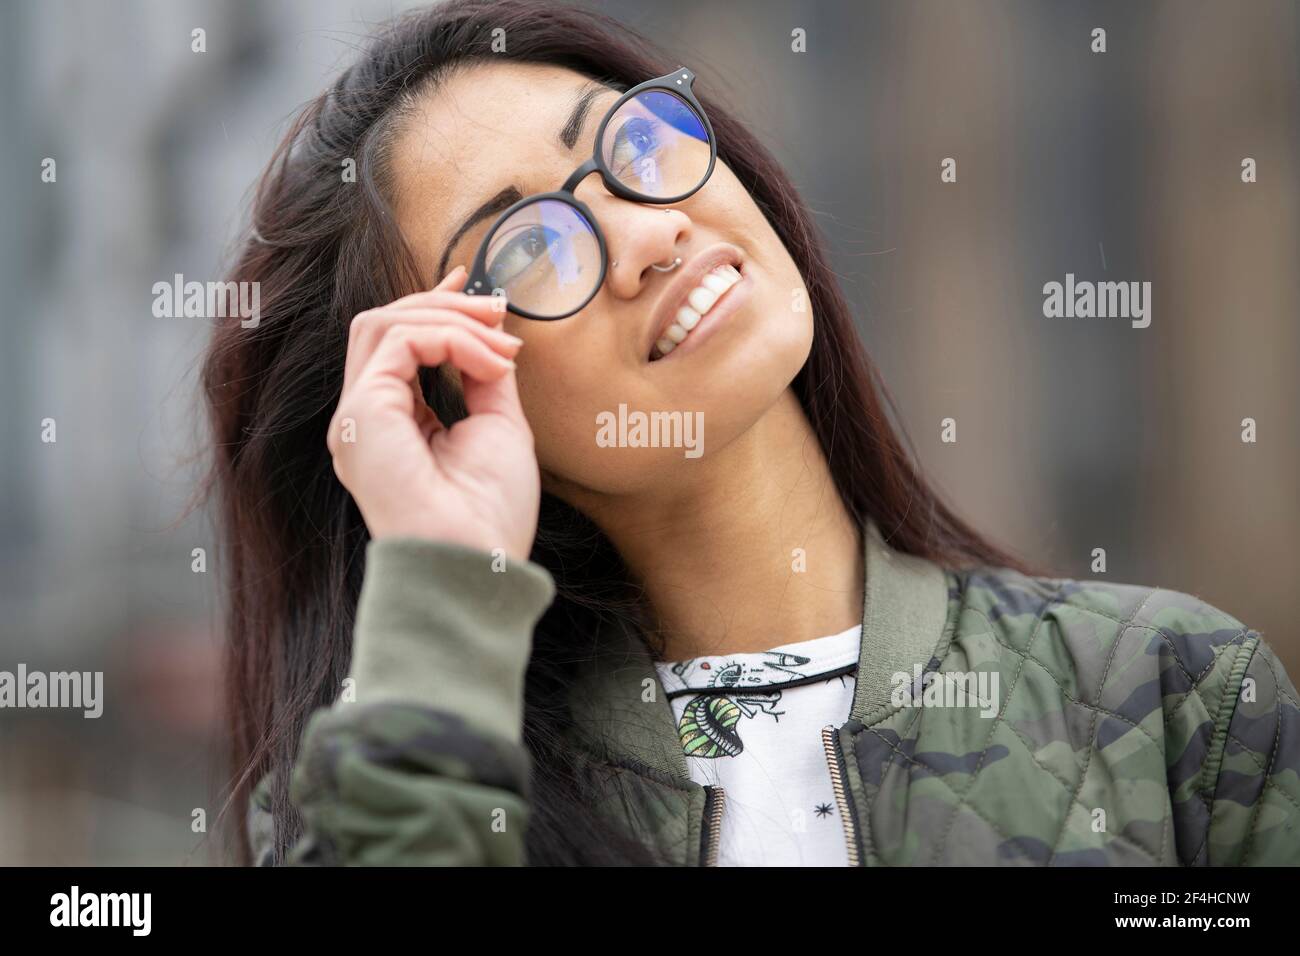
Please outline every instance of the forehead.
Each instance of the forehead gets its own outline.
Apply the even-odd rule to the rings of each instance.
[[[439,249],[462,219],[499,190],[514,183],[526,192],[558,189],[561,181],[582,159],[596,122],[619,94],[609,90],[591,104],[587,133],[570,152],[560,143],[559,134],[579,96],[593,84],[588,78],[567,68],[536,64],[488,62],[459,69],[418,101],[405,121],[391,151],[395,211],[399,224],[412,242],[428,252]]]

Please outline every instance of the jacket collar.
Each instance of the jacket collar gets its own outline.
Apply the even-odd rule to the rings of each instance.
[[[869,521],[865,531],[866,547],[863,621],[860,657],[851,717],[867,724],[874,715],[888,707],[895,673],[904,672],[910,678],[914,665],[927,666],[940,641],[948,616],[948,589],[945,571],[933,562],[890,548],[875,523]]]
[[[865,572],[861,646],[854,699],[849,717],[865,722],[888,705],[893,673],[910,673],[916,663],[925,667],[939,642],[947,616],[947,586],[943,569],[929,561],[895,550],[887,544],[874,521],[868,520],[864,530]],[[645,645],[629,628],[621,627],[600,641],[600,650],[571,689],[570,702],[576,732],[589,750],[608,761],[621,764],[631,760],[686,783],[690,777],[670,704]]]

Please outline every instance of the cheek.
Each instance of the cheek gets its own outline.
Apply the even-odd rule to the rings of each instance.
[[[564,489],[608,495],[630,494],[675,473],[685,459],[682,448],[613,447],[599,440],[603,421],[618,416],[620,403],[630,410],[669,410],[683,408],[682,395],[664,395],[650,386],[633,370],[625,369],[609,358],[610,342],[588,342],[583,349],[578,341],[559,336],[543,344],[535,334],[517,358],[520,398],[535,439],[535,452],[544,477],[544,486],[567,497]],[[599,348],[606,349],[604,361],[597,358]],[[702,410],[698,402],[687,402],[691,409]]]
[[[607,362],[594,361],[591,344],[584,348],[580,342],[566,342],[562,336],[545,336],[533,334],[517,359],[521,403],[534,435],[537,456],[541,469],[576,480],[585,473],[587,452],[594,446],[596,414],[608,405],[612,386]]]
[[[563,486],[599,494],[632,494],[686,478],[689,469],[699,466],[691,458],[708,458],[751,428],[777,401],[806,361],[814,334],[811,311],[793,312],[787,307],[757,310],[751,335],[719,352],[708,373],[653,385],[604,363],[536,350],[529,361],[519,358],[520,397],[535,438],[536,455],[545,478],[559,479],[562,484],[547,487],[564,495]],[[659,410],[691,415],[698,427],[692,434],[701,454],[687,456],[681,447],[611,447],[598,441],[603,416],[618,418],[620,402],[631,411]]]
[[[701,225],[727,232],[750,236],[750,242],[757,242],[760,234],[765,237],[762,244],[766,244],[770,226],[750,194],[727,165],[719,159],[709,183],[682,207]],[[698,202],[696,209],[690,207]]]

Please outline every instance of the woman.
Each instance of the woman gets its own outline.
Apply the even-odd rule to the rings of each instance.
[[[258,186],[251,229],[231,278],[261,283],[262,323],[218,329],[205,366],[229,573],[228,695],[243,857],[260,863],[573,864],[1228,864],[1300,861],[1300,748],[1295,691],[1258,633],[1180,592],[1038,577],[953,515],[918,472],[895,431],[808,212],[778,165],[683,67],[603,15],[528,2],[450,2],[396,21],[296,122]]]

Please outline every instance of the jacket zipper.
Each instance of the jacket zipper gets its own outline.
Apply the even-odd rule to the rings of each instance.
[[[841,759],[835,737],[835,727],[828,725],[822,729],[821,735],[832,786],[844,833],[849,866],[859,866],[860,862],[856,836],[856,825],[849,811]]]
[[[725,790],[721,786],[704,785],[705,802],[702,826],[701,857],[701,866],[717,867],[720,842],[720,829],[725,800]]]

